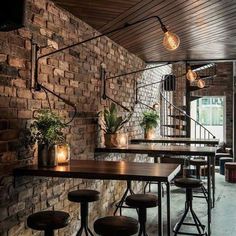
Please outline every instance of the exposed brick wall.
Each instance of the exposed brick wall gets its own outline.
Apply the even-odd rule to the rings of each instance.
[[[67,199],[68,191],[80,188],[90,188],[99,190],[103,196],[101,200],[91,205],[90,211],[91,215],[91,222],[97,217],[111,213],[114,209],[113,204],[118,200],[124,189],[124,182],[114,181],[90,181],[78,179],[43,178],[21,177],[14,178],[11,171],[14,167],[37,162],[35,149],[30,152],[23,150],[19,151],[18,142],[18,131],[33,119],[33,111],[48,107],[45,92],[36,92],[31,89],[31,40],[44,48],[40,50],[40,54],[44,54],[65,46],[94,36],[97,32],[85,23],[63,10],[56,7],[52,2],[44,0],[27,0],[27,27],[11,32],[0,32],[0,232],[0,236],[33,235],[33,231],[26,226],[26,219],[29,214],[42,210],[51,209],[68,211],[72,218],[71,224],[65,229],[60,230],[60,235],[72,235],[78,227],[77,215],[79,211],[78,205],[70,203]],[[144,62],[107,38],[103,37],[90,42],[41,60],[39,68],[39,80],[48,88],[77,104],[79,114],[84,114],[74,120],[66,130],[66,140],[70,143],[72,158],[77,159],[92,159],[94,155],[94,148],[103,140],[99,137],[97,121],[93,118],[85,116],[87,114],[94,114],[103,109],[104,105],[108,105],[110,101],[100,101],[101,94],[100,65],[105,66],[109,76],[111,76],[145,67]],[[142,79],[142,73],[117,79],[109,80],[107,87],[109,95],[128,107],[134,106],[135,97],[134,88],[135,80],[152,81],[152,76],[146,75]],[[142,108],[137,105],[133,117],[125,128],[130,137],[144,135],[139,125]],[[49,94],[50,103],[53,111],[68,120],[73,110],[55,97]],[[152,97],[146,101],[151,106],[157,97],[156,87],[150,88],[143,95]],[[123,155],[117,156],[111,155],[110,159],[128,158]],[[129,159],[139,158],[132,155]],[[140,186],[137,182],[135,190]]]

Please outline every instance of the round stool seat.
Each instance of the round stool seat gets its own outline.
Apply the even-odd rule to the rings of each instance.
[[[126,204],[129,206],[136,208],[147,208],[156,207],[158,204],[158,197],[156,195],[150,194],[131,194],[133,195],[129,195],[126,199]]]
[[[76,191],[72,191],[68,193],[68,199],[73,202],[93,202],[99,200],[99,194],[101,194],[97,191],[93,190],[74,190]]]
[[[186,188],[198,188],[202,186],[202,181],[198,179],[190,178],[180,178],[175,180],[175,184],[177,187]]]
[[[108,216],[96,220],[94,223],[94,229],[97,234],[104,236],[127,236],[136,234],[138,231],[138,221],[130,217],[122,216]]]
[[[27,225],[31,228],[35,230],[45,231],[46,230],[54,230],[66,227],[68,225],[69,221],[69,217],[70,217],[68,213],[61,211],[43,211],[32,214],[28,217],[27,221]]]
[[[191,159],[189,162],[190,165],[200,166],[205,165],[207,165],[207,161],[203,159]]]

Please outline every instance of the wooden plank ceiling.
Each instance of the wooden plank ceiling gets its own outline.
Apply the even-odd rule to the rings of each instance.
[[[61,7],[66,9],[102,33],[107,32],[123,25],[127,22],[131,23],[150,16],[158,15],[169,30],[177,34],[181,40],[180,46],[176,51],[170,52],[163,48],[162,43],[163,34],[157,21],[150,20],[109,35],[110,38],[131,52],[148,62],[155,61],[170,61],[191,60],[236,59],[236,0],[230,0],[156,0],[83,0],[52,0]]]

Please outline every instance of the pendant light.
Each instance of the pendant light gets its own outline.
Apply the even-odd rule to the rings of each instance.
[[[180,41],[179,37],[175,34],[169,31],[165,32],[164,31],[163,45],[166,49],[170,51],[175,50],[179,47]]]
[[[197,74],[198,73],[194,72],[189,66],[188,71],[186,75],[186,78],[191,82],[195,81],[197,78]]]
[[[200,78],[197,82],[197,86],[200,88],[204,88],[205,86],[205,81],[201,79]]]

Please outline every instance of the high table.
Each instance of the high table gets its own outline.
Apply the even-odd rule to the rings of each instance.
[[[176,164],[163,164],[141,163],[136,162],[116,161],[107,161],[85,160],[72,160],[69,165],[58,166],[49,168],[38,167],[37,165],[28,166],[20,168],[16,168],[14,171],[14,176],[35,176],[52,177],[75,178],[95,179],[120,180],[126,180],[134,181],[132,180],[145,181],[154,181],[158,182],[158,228],[159,236],[163,236],[162,211],[162,190],[161,185],[163,182],[167,184],[167,217],[168,235],[170,235],[170,193],[169,184],[172,179],[177,175],[180,170],[180,165]]]
[[[132,153],[137,154],[160,155],[175,155],[198,156],[206,156],[207,158],[208,173],[207,178],[208,201],[208,236],[212,235],[211,234],[211,209],[212,205],[211,192],[211,166],[212,158],[214,158],[216,149],[215,147],[211,147],[181,146],[165,146],[157,144],[130,144],[125,147],[120,147],[108,148],[104,147],[98,148],[95,149],[95,153]],[[213,198],[214,196],[215,186],[214,174],[213,177]],[[171,230],[169,228],[168,235],[170,235],[169,231]],[[169,188],[168,186],[167,189]]]
[[[187,144],[201,144],[206,145],[215,146],[219,144],[219,140],[217,139],[206,139],[190,138],[172,137],[158,137],[160,138],[155,138],[150,140],[144,139],[131,139],[131,143],[135,144],[142,143],[170,143]]]

